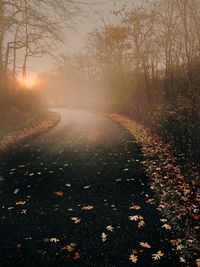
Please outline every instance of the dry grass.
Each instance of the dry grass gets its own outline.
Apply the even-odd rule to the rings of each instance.
[[[0,151],[6,150],[6,149],[15,144],[27,138],[32,137],[36,135],[41,134],[48,130],[52,127],[58,122],[60,117],[59,114],[50,111],[36,114],[31,114],[29,113],[23,114],[17,111],[12,113],[6,114],[3,116],[1,116],[1,120],[0,141]]]

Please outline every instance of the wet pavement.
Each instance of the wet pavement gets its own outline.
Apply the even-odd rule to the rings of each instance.
[[[60,109],[61,120],[55,128],[44,134],[22,143],[1,156],[0,175],[0,255],[0,266],[5,267],[9,266],[30,267],[49,266],[70,267],[75,266],[90,267],[95,266],[99,267],[154,266],[181,266],[170,244],[170,232],[162,225],[166,224],[164,219],[159,217],[154,196],[148,185],[148,179],[141,164],[143,156],[138,145],[128,131],[118,124],[103,116],[82,111]]]

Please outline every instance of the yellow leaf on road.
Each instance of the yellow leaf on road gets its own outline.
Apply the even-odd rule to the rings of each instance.
[[[86,206],[85,206],[81,209],[84,210],[88,211],[94,209],[94,206],[92,205],[88,205]]]
[[[16,205],[25,205],[26,203],[26,201],[20,201],[16,202]]]

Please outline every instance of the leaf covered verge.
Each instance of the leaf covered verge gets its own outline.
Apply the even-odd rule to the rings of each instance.
[[[9,124],[9,128],[5,127],[4,129],[0,131],[0,152],[1,152],[22,141],[27,138],[30,138],[43,133],[47,131],[51,128],[56,125],[60,118],[59,114],[51,111],[45,111],[45,112],[34,114],[34,115],[29,113],[25,114],[23,114],[23,119],[19,116],[14,116],[9,120],[6,122]],[[14,127],[10,127],[11,124]]]
[[[166,220],[168,225],[170,225],[170,230],[173,237],[171,242],[177,252],[184,258],[196,262],[196,266],[199,266],[199,261],[198,257],[200,248],[199,235],[199,221],[200,217],[199,213],[200,197],[200,176],[197,168],[193,162],[185,162],[185,158],[181,159],[181,155],[175,153],[174,148],[169,143],[167,144],[156,135],[151,133],[150,131],[140,124],[128,118],[128,117],[115,114],[105,114],[125,127],[136,139],[141,146],[145,159],[143,162],[147,175],[150,177],[149,184],[151,188],[155,192],[158,203],[157,209]]]

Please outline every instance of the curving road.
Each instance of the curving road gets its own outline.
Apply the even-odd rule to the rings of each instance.
[[[168,231],[162,227],[163,223],[157,212],[153,193],[148,186],[148,180],[140,163],[143,158],[139,146],[126,130],[116,123],[105,117],[88,112],[60,109],[61,119],[60,123],[53,129],[41,136],[25,142],[1,157],[0,174],[0,233],[0,266],[39,267],[51,266],[68,267],[76,266],[89,267],[95,266],[99,267],[154,266],[171,267],[180,266],[169,242],[171,238]],[[159,251],[157,260],[151,257]],[[128,258],[132,254],[132,261]]]

